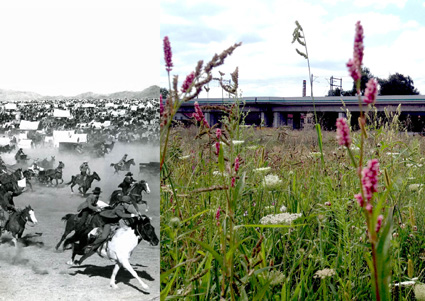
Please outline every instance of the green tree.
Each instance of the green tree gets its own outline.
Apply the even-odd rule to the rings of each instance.
[[[380,95],[418,95],[419,91],[414,87],[414,83],[410,76],[405,77],[405,76],[399,73],[389,75],[388,79],[377,79],[380,86]]]

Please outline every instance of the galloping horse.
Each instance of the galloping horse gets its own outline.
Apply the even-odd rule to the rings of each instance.
[[[29,221],[35,224],[38,222],[35,216],[34,210],[30,206],[26,206],[24,209],[15,211],[10,215],[9,220],[6,224],[4,229],[12,234],[12,240],[16,248],[17,245],[17,238],[19,239],[21,238],[25,228],[25,224]],[[3,231],[0,229],[0,233]]]
[[[149,194],[150,192],[149,184],[144,180],[140,180],[140,181],[135,183],[129,190],[127,194],[128,195],[135,196],[137,201],[146,205],[146,211],[148,211],[149,207],[147,201],[143,201],[142,194],[143,190],[144,191]],[[115,190],[111,195],[109,205],[114,207],[115,203],[116,203],[120,201],[123,195],[123,194],[122,190]]]
[[[83,177],[80,174],[72,177],[71,181],[69,183],[65,183],[65,185],[70,185],[71,183],[71,190],[73,193],[73,187],[78,184],[79,186],[78,190],[79,190],[81,194],[85,195],[87,191],[91,188],[92,182],[95,180],[99,181],[101,180],[99,176],[96,172],[92,172],[94,173],[90,175],[87,175],[85,181],[83,181]]]
[[[56,187],[58,184],[58,179],[61,179],[61,185],[64,181],[62,178],[62,170],[65,166],[63,162],[59,160],[59,164],[57,168],[55,169],[48,169],[44,171],[40,171],[39,174],[39,178],[40,182],[47,182],[48,185],[50,183],[52,186],[53,184],[53,179],[57,180],[56,181]]]
[[[111,241],[107,240],[97,251],[100,256],[116,263],[110,279],[110,286],[114,289],[118,287],[115,283],[115,278],[121,266],[125,268],[139,281],[142,291],[149,292],[149,286],[143,282],[131,266],[129,262],[130,257],[133,251],[142,240],[148,241],[153,246],[158,246],[159,241],[154,228],[150,222],[150,218],[144,215],[139,218],[132,218],[127,220],[128,225],[120,226],[113,235]],[[84,255],[83,248],[94,239],[89,235],[93,231],[86,230],[78,239],[74,239],[72,259],[67,264],[80,264],[80,261],[74,261],[75,255]],[[79,240],[79,244],[75,243]]]
[[[6,191],[9,190],[13,191],[14,196],[16,196],[20,195],[23,191],[18,185],[18,181],[22,179],[23,178],[22,169],[23,168],[19,168],[10,174],[4,174],[0,175],[0,183]]]
[[[125,163],[121,166],[117,163],[111,163],[110,167],[111,166],[113,166],[115,170],[114,174],[117,173],[118,175],[119,171],[129,171],[131,165],[135,165],[135,162],[133,158],[123,162]]]

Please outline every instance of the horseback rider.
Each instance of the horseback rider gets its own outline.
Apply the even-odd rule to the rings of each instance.
[[[13,191],[9,188],[6,193],[1,197],[0,198],[0,204],[2,216],[0,214],[0,228],[4,229],[9,219],[10,213],[16,211],[15,205],[13,201]]]
[[[127,194],[131,186],[136,180],[132,178],[133,174],[130,172],[128,172],[125,176],[125,177],[122,183],[119,184],[118,187],[123,189],[122,190],[124,195],[128,195]]]
[[[88,164],[88,161],[84,161],[80,166],[80,171],[82,182],[84,182],[86,178],[87,175],[90,174],[90,168]]]
[[[88,216],[101,211],[101,208],[97,206],[97,202],[98,202],[101,191],[100,187],[95,187],[92,194],[88,196],[86,200],[78,206],[78,207],[77,211],[80,213],[77,215],[81,218],[75,228],[77,231],[81,229],[84,224],[85,224],[88,217]]]
[[[125,162],[126,162],[128,154],[125,154],[122,158],[117,164],[120,170],[121,168],[122,170],[122,166],[123,167]]]
[[[27,157],[28,156],[24,153],[22,148],[20,148],[16,154],[15,156],[15,160],[18,162],[19,162]]]
[[[41,169],[40,168],[36,162],[35,160],[33,163],[28,169],[31,169],[34,173],[35,174],[37,175]]]
[[[142,217],[142,215],[136,206],[131,206],[135,201],[129,196],[123,196],[122,201],[112,209],[108,209],[101,212],[99,216],[103,225],[102,228],[101,234],[94,242],[90,244],[85,247],[86,252],[77,263],[80,264],[87,258],[93,254],[94,254],[97,249],[109,236],[111,232],[111,227],[119,225],[121,219],[128,219],[136,217]]]

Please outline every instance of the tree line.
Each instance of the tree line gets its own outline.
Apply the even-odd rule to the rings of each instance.
[[[410,76],[405,76],[399,73],[389,75],[387,79],[376,78],[378,82],[379,86],[379,95],[418,95],[419,91],[414,87],[414,83]],[[351,90],[342,90],[338,88],[328,91],[328,96],[356,96],[356,88],[354,82]],[[363,96],[366,88],[366,84],[370,78],[375,78],[368,67],[362,68],[361,84],[360,89]]]

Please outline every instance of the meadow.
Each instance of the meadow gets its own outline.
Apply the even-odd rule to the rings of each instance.
[[[179,90],[177,75],[171,82],[172,54],[168,37],[164,37],[164,56],[169,79],[169,93],[165,100],[161,99],[161,300],[425,300],[424,239],[425,207],[422,198],[424,191],[424,137],[406,132],[406,125],[399,120],[402,108],[378,113],[374,105],[378,91],[378,81],[372,78],[367,82],[365,91],[361,91],[361,72],[363,53],[363,27],[357,21],[353,55],[346,65],[356,87],[360,111],[359,120],[351,120],[350,112],[346,111],[346,118],[337,118],[337,132],[323,132],[315,115],[315,124],[300,131],[294,131],[283,127],[276,129],[246,126],[238,97],[238,68],[231,74],[232,86],[220,82],[223,89],[233,95],[233,104],[214,108],[201,107],[194,101],[193,126],[186,127],[175,122],[173,118],[182,103],[196,98],[206,83],[213,79],[212,70],[220,65],[241,44],[235,44],[205,64],[199,60],[194,72],[188,75]],[[301,25],[297,21],[293,39],[306,49],[296,51],[308,61],[307,48]],[[224,115],[219,124],[209,125],[202,111],[222,109]]]
[[[227,143],[221,143],[221,156],[216,154],[216,136],[204,134],[200,127],[175,127],[172,131],[166,164],[162,179],[161,210],[161,289],[171,296],[205,300],[234,297],[249,300],[368,300],[372,299],[371,276],[366,260],[369,252],[366,226],[361,209],[354,198],[359,186],[357,174],[345,150],[338,145],[335,132],[323,132],[324,167],[321,162],[316,132],[312,130],[293,131],[284,129],[261,129],[240,126],[237,137],[231,137],[225,127],[221,131]],[[386,169],[391,183],[391,192],[386,194],[383,175],[379,175],[378,194],[386,196],[385,206],[394,208],[394,223],[391,235],[390,256],[392,295],[402,301],[420,295],[420,281],[424,281],[424,229],[425,207],[423,200],[424,181],[423,164],[425,138],[404,133],[394,114],[389,123],[371,130],[365,144],[365,159],[379,158],[381,172]],[[352,134],[354,157],[359,158],[359,132]],[[416,285],[398,287],[394,284],[417,278]],[[240,168],[235,172],[235,159],[237,155]],[[232,177],[236,182],[232,188]]]

